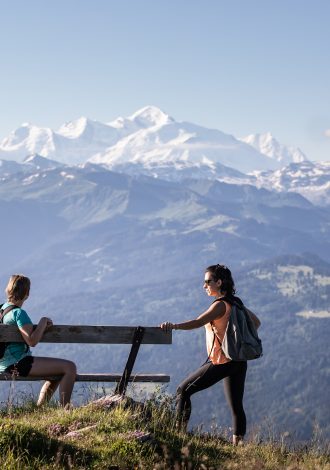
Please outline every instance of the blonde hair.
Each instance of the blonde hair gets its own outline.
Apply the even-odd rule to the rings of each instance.
[[[21,274],[15,274],[10,276],[7,286],[5,292],[6,290],[7,299],[12,302],[22,301],[29,295],[30,287],[31,282],[29,278]]]

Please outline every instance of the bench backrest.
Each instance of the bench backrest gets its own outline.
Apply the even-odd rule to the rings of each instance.
[[[114,326],[64,325],[55,325],[45,332],[40,342],[51,343],[56,343],[111,344],[132,344],[136,327],[132,326]],[[141,344],[172,344],[172,332],[165,332],[159,327],[145,327],[144,335]],[[22,336],[15,325],[4,325],[0,324],[0,341],[5,342],[23,342]]]
[[[128,383],[131,379],[131,375],[135,360],[139,350],[140,344],[172,344],[172,332],[165,332],[159,327],[110,326],[68,325],[55,325],[48,329],[44,334],[40,342],[49,343],[113,344],[131,344],[130,352],[122,375],[115,374],[77,374],[76,379],[80,381],[117,381],[115,393],[124,396]],[[0,342],[24,342],[23,338],[16,326],[0,324]],[[144,375],[136,377],[141,381],[149,381],[168,382],[170,377],[163,374]],[[0,380],[4,380],[8,379],[7,374],[0,374]],[[23,378],[23,381],[31,377]]]

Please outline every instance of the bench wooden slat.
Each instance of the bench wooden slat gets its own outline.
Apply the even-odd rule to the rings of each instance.
[[[123,374],[77,374],[76,378],[76,382],[119,382]],[[163,374],[132,374],[129,380],[131,382],[153,382],[166,383],[170,382],[170,376]],[[0,381],[8,381],[12,380],[19,381],[29,381],[52,380],[57,380],[61,378],[61,376],[37,377],[15,377],[14,380],[10,374],[0,373]]]
[[[136,326],[109,326],[69,325],[55,325],[48,329],[44,334],[40,342],[51,343],[68,343],[101,344],[132,344],[134,334]],[[172,332],[165,332],[159,327],[145,327],[145,333],[141,344],[172,344]],[[0,324],[0,341],[5,342],[23,342],[23,339],[16,326],[6,325]]]

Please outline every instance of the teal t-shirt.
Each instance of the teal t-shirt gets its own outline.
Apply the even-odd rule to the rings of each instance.
[[[32,355],[30,349],[24,342],[12,342],[7,345],[3,358],[0,361],[0,372],[2,372],[9,366],[16,363],[26,356]],[[20,308],[14,308],[3,317],[3,324],[10,325],[16,325],[17,327],[21,327],[27,324],[33,324],[31,320],[26,311]],[[13,304],[6,302],[1,308],[4,309]]]

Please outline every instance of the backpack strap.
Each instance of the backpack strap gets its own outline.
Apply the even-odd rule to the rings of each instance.
[[[3,303],[0,308],[0,323],[3,323],[3,320],[4,316],[12,310],[16,308],[20,308],[15,305],[11,305],[7,307],[4,309],[2,309]]]

